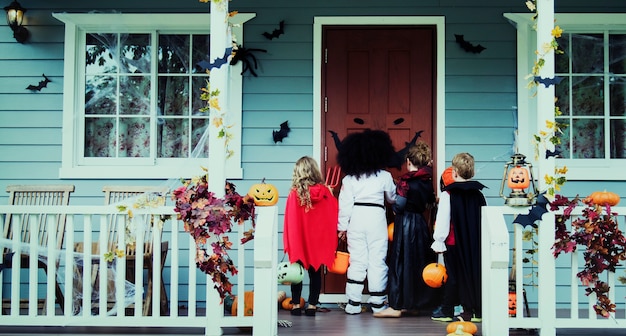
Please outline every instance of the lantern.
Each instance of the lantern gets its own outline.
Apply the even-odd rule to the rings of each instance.
[[[505,164],[500,192],[500,196],[505,199],[505,204],[511,206],[528,206],[534,203],[536,196],[536,189],[532,173],[532,165],[525,161],[526,156],[518,153],[511,156],[511,160]],[[504,191],[505,185],[512,190],[508,197],[504,197]]]

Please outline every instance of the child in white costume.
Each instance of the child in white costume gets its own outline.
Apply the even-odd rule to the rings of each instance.
[[[385,261],[387,255],[388,239],[385,203],[395,203],[396,189],[391,174],[383,169],[388,166],[390,155],[394,154],[389,135],[382,131],[367,131],[350,134],[342,141],[338,156],[338,162],[347,175],[343,178],[339,198],[339,238],[347,239],[350,262],[347,273],[346,294],[348,302],[344,311],[349,314],[357,314],[361,312],[361,302],[365,279],[367,275],[370,298],[368,302],[375,313],[386,309],[387,293],[386,294],[388,268]]]

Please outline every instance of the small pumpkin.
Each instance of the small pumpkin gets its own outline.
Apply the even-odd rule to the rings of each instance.
[[[394,226],[394,222],[391,222],[388,226],[388,239],[389,241],[393,241]]]
[[[620,196],[617,193],[609,192],[605,191],[598,191],[594,192],[584,199],[584,202],[588,204],[592,204],[604,206],[605,205],[614,206],[618,204],[620,200]]]
[[[253,314],[254,300],[254,292],[252,291],[248,291],[244,292],[244,316],[252,316]],[[238,301],[238,297],[235,297],[233,303],[232,302],[231,315],[236,317],[237,313]]]
[[[282,301],[281,305],[283,309],[288,310],[292,310],[293,308],[292,298],[288,297]],[[300,301],[300,307],[303,307],[305,303],[304,297],[303,299],[301,296]]]
[[[469,335],[473,335],[478,332],[478,327],[473,322],[467,321],[462,321],[464,320],[460,321],[456,321],[452,322],[447,325],[446,330],[449,334],[454,335],[465,335],[464,333],[471,334]],[[462,333],[458,333],[460,330]]]
[[[248,192],[248,196],[252,197],[256,206],[270,206],[274,205],[278,202],[279,196],[277,189],[274,185],[269,183],[265,183],[265,178],[263,178],[261,183],[253,184],[250,188]]]
[[[530,180],[529,173],[527,169],[521,166],[514,166],[509,172],[507,186],[513,190],[522,190],[528,188],[530,185]]]
[[[442,286],[447,280],[447,271],[444,265],[437,263],[429,263],[424,269],[422,273],[423,280],[428,286],[434,288],[438,288]]]

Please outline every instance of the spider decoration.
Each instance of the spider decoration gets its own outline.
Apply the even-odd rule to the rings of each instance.
[[[243,63],[241,75],[243,75],[248,70],[254,77],[258,77],[257,73],[254,70],[258,68],[258,62],[256,57],[252,52],[267,52],[267,50],[261,49],[256,49],[252,48],[248,49],[244,48],[240,45],[236,45],[233,49],[233,57],[231,58],[230,65],[234,65],[241,61]]]

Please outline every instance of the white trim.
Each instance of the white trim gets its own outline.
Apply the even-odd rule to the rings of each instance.
[[[436,26],[436,45],[437,51],[436,65],[437,94],[435,103],[437,107],[436,116],[436,135],[437,177],[441,174],[445,168],[445,43],[445,16],[417,16],[383,17],[369,16],[365,17],[351,16],[349,17],[314,17],[313,59],[313,154],[320,162],[324,162],[324,154],[321,147],[321,94],[322,44],[322,26],[327,25],[431,25]]]

